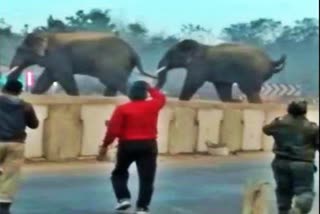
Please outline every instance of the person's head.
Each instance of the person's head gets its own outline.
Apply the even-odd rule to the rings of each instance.
[[[147,83],[144,81],[137,81],[133,83],[129,88],[128,96],[130,100],[134,101],[145,100],[147,98],[148,92],[148,83]]]
[[[21,94],[23,89],[23,86],[21,82],[17,80],[8,80],[2,89],[2,92],[8,94],[17,96]]]
[[[302,116],[306,114],[307,112],[307,102],[304,100],[296,100],[298,101],[293,101],[288,105],[287,112],[291,115],[295,117],[300,116]]]

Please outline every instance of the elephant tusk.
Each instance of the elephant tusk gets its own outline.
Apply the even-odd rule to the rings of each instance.
[[[158,75],[164,70],[168,67],[164,66],[160,68],[156,71],[156,75]]]
[[[14,66],[14,67],[9,70],[10,71],[4,72],[4,76],[8,76],[13,72],[17,70],[18,70],[19,66]]]
[[[16,71],[19,67],[20,66],[15,66],[11,69],[10,69],[9,73]]]
[[[8,71],[3,74],[6,76],[8,76],[19,68],[19,66],[16,66],[12,68]]]

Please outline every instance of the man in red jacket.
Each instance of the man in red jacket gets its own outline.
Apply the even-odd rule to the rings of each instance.
[[[136,163],[140,181],[140,189],[137,204],[137,214],[144,214],[148,213],[149,207],[153,192],[153,188],[156,171],[156,161],[158,152],[156,139],[157,137],[157,124],[159,112],[165,104],[166,100],[165,95],[157,89],[149,86],[145,81],[137,81],[131,87],[128,95],[131,101],[123,105],[118,106],[115,110],[108,124],[108,129],[98,156],[98,160],[103,160],[106,154],[108,146],[113,143],[117,137],[119,139],[119,143],[117,157],[117,162],[111,178],[114,190],[118,203],[116,210],[121,211],[128,210],[131,206],[130,200],[131,196],[127,184],[129,176],[128,169],[130,165],[134,162]],[[149,93],[152,99],[147,99]]]

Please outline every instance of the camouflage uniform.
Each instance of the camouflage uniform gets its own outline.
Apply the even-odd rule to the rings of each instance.
[[[294,117],[289,114],[281,118],[277,118],[272,122],[264,127],[263,130],[266,135],[273,136],[275,142],[273,150],[276,156],[272,163],[272,167],[277,186],[276,192],[279,214],[283,214],[294,213],[294,209],[298,211],[297,213],[306,214],[311,211],[315,193],[314,192],[314,175],[316,168],[314,164],[315,154],[316,150],[319,150],[319,128],[316,124],[309,121],[303,116]],[[292,209],[292,201],[295,196],[295,204]]]

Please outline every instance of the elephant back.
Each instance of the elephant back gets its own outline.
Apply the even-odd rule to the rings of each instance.
[[[245,67],[251,66],[251,70],[260,71],[264,73],[269,71],[272,69],[271,58],[267,55],[265,51],[260,48],[255,47],[248,45],[242,44],[238,44],[226,43],[218,45],[214,46],[210,46],[207,50],[207,54],[206,55],[208,58],[215,59],[214,61],[218,61],[223,62],[229,61],[229,63],[234,64]]]
[[[46,34],[46,36],[48,43],[48,49],[53,49],[62,46],[67,45],[74,42],[85,41],[95,41],[103,39],[115,39],[117,38],[115,34],[109,33],[89,32],[76,32],[72,33],[54,33]]]
[[[211,46],[210,51],[212,55],[217,54],[221,55],[225,54],[226,55],[251,56],[251,57],[256,56],[269,58],[268,57],[267,55],[262,49],[248,45],[242,44],[224,43],[226,44],[215,45],[217,46]]]

